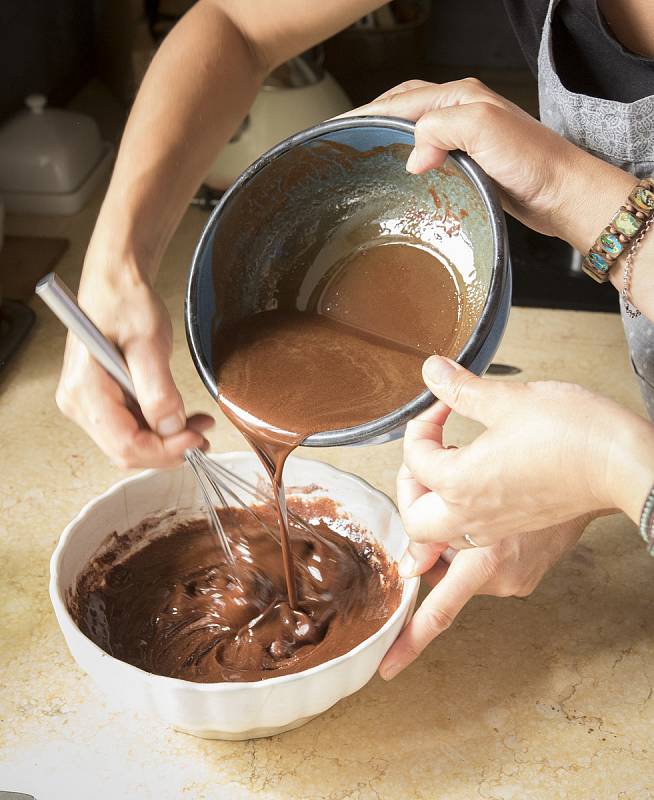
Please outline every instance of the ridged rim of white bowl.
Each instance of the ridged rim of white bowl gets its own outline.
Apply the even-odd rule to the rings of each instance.
[[[59,625],[63,618],[83,637],[100,656],[114,661],[149,683],[175,687],[193,688],[201,692],[234,692],[249,687],[253,690],[266,689],[298,680],[329,668],[355,656],[382,636],[407,609],[413,603],[420,578],[401,578],[403,585],[402,595],[399,605],[383,626],[348,652],[303,671],[257,681],[221,682],[207,683],[190,681],[151,673],[117,658],[106,652],[82,632],[70,613],[58,586],[59,563],[63,552],[74,529],[90,514],[97,503],[122,489],[125,484],[146,480],[162,470],[149,469],[119,481],[84,505],[78,513],[63,530],[50,560],[50,572],[49,593]],[[384,493],[359,476],[315,459],[291,457],[292,461],[300,461],[315,465],[359,485],[370,494],[377,496],[384,504],[391,507],[395,514],[399,513],[393,501]],[[215,460],[257,460],[256,454],[245,451],[231,451],[224,453],[214,453],[209,456]],[[173,469],[185,469],[183,464]]]

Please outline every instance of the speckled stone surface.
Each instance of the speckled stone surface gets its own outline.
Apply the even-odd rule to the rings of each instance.
[[[620,515],[603,519],[592,526],[574,552],[558,565],[528,600],[476,598],[414,666],[388,685],[376,678],[364,689],[301,729],[270,739],[238,743],[199,740],[171,731],[151,719],[112,712],[69,656],[49,604],[48,561],[60,531],[84,503],[122,476],[79,430],[59,415],[53,400],[65,335],[58,322],[34,299],[38,322],[26,348],[0,376],[1,472],[0,517],[0,790],[29,792],[41,800],[120,798],[195,798],[351,800],[394,800],[401,798],[552,800],[556,798],[643,800],[654,796],[654,751],[650,741],[654,727],[654,563],[646,554],[633,525]],[[618,316],[514,309],[498,360],[522,367],[524,378],[572,379],[641,411],[638,389],[629,368]],[[187,353],[182,321],[183,286],[194,243],[207,216],[193,209],[186,216],[165,259],[159,286],[175,323],[174,371],[189,410],[208,409],[211,405]],[[97,201],[75,218],[9,218],[8,232],[67,235],[73,243],[58,270],[74,288],[97,206]],[[358,473],[391,495],[400,456],[399,442],[372,449],[356,448],[304,453]],[[241,439],[222,419],[211,436],[215,450],[241,449]],[[476,434],[477,426],[456,418],[449,429],[450,440],[461,443]]]

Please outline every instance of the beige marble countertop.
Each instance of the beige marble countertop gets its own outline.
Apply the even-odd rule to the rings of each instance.
[[[557,566],[528,600],[476,597],[461,614],[452,629],[432,644],[418,662],[388,685],[378,679],[303,728],[270,739],[232,743],[199,740],[167,729],[152,719],[110,712],[90,681],[73,662],[57,626],[48,597],[48,561],[61,530],[83,504],[121,477],[79,429],[59,415],[53,400],[64,341],[61,325],[34,299],[37,323],[27,345],[0,376],[0,587],[0,790],[29,792],[41,800],[76,798],[259,798],[354,799],[441,798],[445,800],[555,798],[643,800],[654,796],[654,751],[649,741],[654,729],[654,567],[632,525],[620,515],[600,520],[586,533],[576,551]],[[526,379],[549,378],[577,381],[641,411],[638,390],[629,368],[619,318],[610,315],[515,309],[497,360],[520,366]],[[211,404],[188,355],[182,323],[183,288],[194,244],[207,216],[195,208],[187,213],[166,257],[159,284],[175,325],[174,371],[189,409],[208,409]],[[98,199],[83,212],[72,218],[9,218],[8,232],[69,236],[72,245],[57,270],[75,288]],[[400,456],[399,442],[379,447],[313,451],[309,454],[358,473],[391,495]],[[243,449],[241,438],[221,420],[211,438],[215,450]],[[451,425],[450,438],[461,443],[475,434],[474,425],[458,419]]]

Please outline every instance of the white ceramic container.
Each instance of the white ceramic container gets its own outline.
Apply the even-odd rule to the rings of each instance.
[[[65,529],[51,559],[50,595],[57,618],[73,658],[104,692],[113,707],[131,709],[152,714],[181,731],[206,738],[244,739],[273,735],[300,726],[364,686],[375,673],[383,657],[407,621],[415,603],[419,579],[405,580],[400,606],[382,628],[347,654],[302,672],[250,683],[197,683],[151,674],[108,655],[78,629],[64,602],[77,577],[109,533],[124,533],[149,515],[171,508],[198,510],[202,505],[194,478],[186,465],[170,470],[151,470],[123,480],[85,506]],[[350,518],[375,535],[391,559],[398,560],[408,541],[398,513],[390,499],[358,477],[312,459],[289,458],[284,476],[292,497],[292,487],[318,486],[310,497],[328,496],[339,503]],[[215,460],[254,483],[262,473],[257,457],[246,452],[215,455]]]
[[[0,188],[8,213],[73,214],[80,210],[109,172],[113,159],[113,146],[102,141],[98,127],[93,119],[83,114],[46,107],[46,98],[42,95],[31,95],[26,98],[27,108],[17,113],[0,127]]]

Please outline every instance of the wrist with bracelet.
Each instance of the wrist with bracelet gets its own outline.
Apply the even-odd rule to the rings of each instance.
[[[582,265],[584,272],[596,281],[601,283],[608,282],[610,269],[618,258],[624,256],[623,286],[621,293],[626,313],[631,317],[637,317],[640,313],[634,306],[631,300],[630,289],[634,258],[645,236],[654,225],[654,179],[646,178],[639,181],[629,195],[626,201],[614,215],[609,225],[602,231],[584,259]]]

